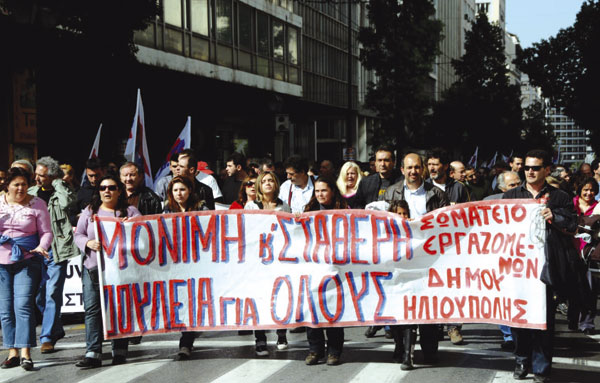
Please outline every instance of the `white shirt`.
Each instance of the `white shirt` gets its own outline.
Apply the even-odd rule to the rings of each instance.
[[[214,199],[216,199],[222,197],[222,193],[215,178],[212,176],[201,171],[196,175],[196,179],[200,182],[208,186],[212,189]]]
[[[443,191],[446,191],[446,185],[445,183],[443,184],[438,183],[432,179],[432,181],[433,185],[439,188]]]
[[[415,190],[410,190],[407,186],[405,181],[404,186],[404,198],[407,202],[409,207],[410,213],[410,217],[413,219],[417,219],[421,217],[427,213],[426,202],[426,192],[424,188],[424,182]]]
[[[281,186],[280,189],[279,197],[283,202],[288,203],[291,208],[293,213],[300,213],[304,212],[304,208],[308,203],[312,197],[314,190],[314,186],[310,176],[308,178],[308,182],[304,189],[292,184],[290,180],[285,181]],[[290,187],[291,189],[291,201],[290,198]]]

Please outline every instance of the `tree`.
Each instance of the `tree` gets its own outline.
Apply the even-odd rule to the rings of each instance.
[[[475,148],[477,145],[484,156],[499,150],[508,152],[514,148],[520,140],[522,125],[522,111],[520,103],[520,89],[518,85],[510,84],[504,51],[504,35],[501,28],[490,24],[485,13],[479,13],[470,31],[466,32],[465,53],[460,59],[452,61],[452,65],[458,77],[457,81],[442,95],[442,99],[434,109],[428,143],[432,146],[444,146],[450,148]]]
[[[556,140],[553,129],[546,117],[546,113],[544,105],[539,102],[535,102],[524,110],[523,128],[522,132],[521,147],[518,152],[524,153],[535,145],[536,148],[545,150],[549,153],[553,153]]]
[[[381,127],[375,136],[375,144],[396,140],[394,144],[406,146],[418,142],[418,132],[422,131],[425,118],[430,109],[432,101],[425,91],[425,85],[429,79],[441,37],[442,23],[434,18],[435,8],[430,0],[371,0],[367,6],[370,27],[360,28],[358,39],[362,46],[360,59],[364,67],[375,72],[378,78],[377,82],[369,84],[365,106],[377,112],[382,119]]]
[[[597,48],[600,44],[600,2],[589,0],[582,6],[572,27],[560,30],[556,36],[534,43],[532,47],[524,50],[517,58],[517,63],[521,70],[528,74],[533,85],[541,87],[543,95],[548,98],[554,107],[564,107],[567,115],[574,119],[579,126],[591,132],[591,144],[595,151],[600,150],[600,128],[597,122],[597,110],[600,103],[600,53]]]

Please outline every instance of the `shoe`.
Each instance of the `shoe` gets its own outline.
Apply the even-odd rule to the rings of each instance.
[[[179,350],[179,351],[175,357],[174,358],[175,361],[179,361],[186,360],[190,359],[191,353],[191,349],[187,347],[181,347]]]
[[[589,328],[587,328],[582,330],[582,333],[586,335],[595,335],[595,329]]]
[[[127,363],[126,362],[126,356],[122,355],[114,355],[112,361],[111,365],[116,366],[114,365],[119,365]]]
[[[502,350],[513,352],[515,347],[514,341],[510,340],[511,341],[503,341],[500,346]]]
[[[393,335],[391,331],[392,330],[385,330],[385,335],[384,335],[386,339],[393,339]]]
[[[401,371],[409,371],[414,369],[412,358],[412,346],[414,342],[412,329],[408,328],[404,328],[402,332],[403,344],[403,355],[401,365]]]
[[[519,363],[517,363],[513,374],[513,378],[518,380],[522,380],[525,379],[528,374],[528,367],[523,364]]]
[[[278,337],[278,338],[276,346],[278,350],[284,350],[288,349],[288,345],[287,338],[286,335]]]
[[[97,368],[102,366],[102,362],[100,359],[94,358],[84,357],[84,358],[76,363],[75,366],[80,368],[85,369]]]
[[[382,327],[378,326],[371,326],[369,327],[368,327],[364,334],[366,338],[372,338],[376,335],[377,331]]]
[[[329,354],[327,358],[326,364],[330,366],[335,366],[340,364],[340,357],[332,354]]]
[[[463,338],[458,328],[453,328],[447,332],[450,338],[451,343],[455,345],[459,345],[463,343]]]
[[[32,360],[31,358],[27,359],[25,358],[21,358],[20,366],[24,369],[24,370],[29,371],[33,370],[34,365]]]
[[[550,382],[550,378],[548,376],[544,376],[536,374],[535,373],[533,380],[534,383],[541,383]]]
[[[567,316],[568,314],[568,305],[564,303],[561,303],[557,305],[557,307],[556,311],[561,314]]]
[[[5,369],[13,368],[19,366],[20,364],[20,358],[17,356],[10,358],[6,358],[2,363],[0,368]]]
[[[259,356],[268,356],[269,354],[269,352],[266,346],[264,345],[257,345],[255,349],[256,355]]]
[[[309,353],[305,359],[305,364],[308,365],[314,365],[318,364],[319,360],[323,358],[325,356],[322,354],[318,354],[313,352],[309,352]]]
[[[53,353],[55,350],[53,343],[54,342],[43,342],[41,346],[40,351],[42,354],[46,354]]]
[[[306,327],[296,327],[298,328],[294,328],[288,331],[291,333],[302,333],[306,332]]]
[[[139,345],[141,343],[142,337],[143,336],[137,336],[139,337],[134,337],[129,339],[129,344],[132,345]]]
[[[253,331],[251,330],[238,330],[238,335],[252,335],[253,333]]]

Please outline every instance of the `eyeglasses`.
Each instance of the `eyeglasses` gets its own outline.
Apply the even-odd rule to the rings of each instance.
[[[523,166],[524,171],[527,171],[532,170],[536,172],[541,170],[544,167],[540,165],[533,166],[529,166],[525,165],[526,166]]]
[[[117,189],[117,185],[100,185],[99,188],[100,191],[104,191],[107,190],[112,191],[116,191]]]
[[[250,187],[255,185],[255,182],[253,181],[248,181],[243,184],[247,187]]]

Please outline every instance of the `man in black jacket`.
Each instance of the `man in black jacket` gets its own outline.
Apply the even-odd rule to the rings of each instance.
[[[401,177],[399,173],[395,170],[395,156],[394,151],[390,146],[383,145],[377,149],[375,157],[375,165],[378,172],[362,179],[359,185],[356,195],[355,204],[352,208],[362,209],[369,203],[382,200],[387,188],[398,181]]]
[[[193,153],[187,151],[179,154],[177,158],[178,160],[178,165],[176,169],[176,176],[180,176],[188,178],[194,183],[194,191],[200,200],[204,200],[206,207],[210,210],[215,210],[215,202],[212,189],[208,186],[198,181],[196,178],[197,165],[198,161]]]
[[[515,351],[516,363],[514,374],[514,379],[525,379],[530,368],[534,374],[534,382],[548,382],[551,369],[553,348],[554,318],[556,303],[553,298],[555,292],[562,292],[574,282],[566,279],[564,270],[568,267],[565,260],[572,244],[571,239],[565,232],[575,232],[577,227],[576,217],[573,204],[570,197],[563,191],[555,188],[546,183],[545,178],[550,172],[551,161],[550,157],[545,151],[533,150],[526,154],[524,169],[526,181],[522,184],[504,193],[503,199],[542,198],[547,198],[546,207],[541,210],[541,214],[546,222],[546,263],[543,268],[540,279],[547,285],[546,294],[546,310],[547,330],[541,330],[514,328],[511,329],[516,345]]]
[[[467,202],[470,200],[466,186],[452,178],[448,176],[449,160],[447,153],[441,149],[435,149],[428,154],[426,163],[430,176],[431,177],[425,181],[435,186],[446,192],[447,195],[451,204]]]
[[[86,161],[86,169],[85,169],[87,181],[84,182],[78,192],[76,200],[73,206],[69,210],[69,219],[73,227],[77,227],[78,220],[82,210],[86,208],[90,203],[93,195],[96,189],[96,186],[99,181],[105,174],[105,170],[102,161],[98,158],[91,158]]]
[[[143,180],[143,175],[138,165],[132,162],[126,162],[119,168],[120,180],[125,186],[128,203],[138,209],[142,215],[158,214],[162,213],[162,205],[160,197],[149,188],[144,185]]]
[[[418,219],[425,214],[442,207],[449,205],[448,197],[441,189],[423,181],[423,175],[424,169],[421,157],[415,153],[409,153],[403,159],[401,168],[404,179],[389,187],[384,196],[385,202],[392,202],[398,200],[405,200],[408,204],[411,218]],[[392,331],[396,345],[394,356],[401,361],[403,370],[412,369],[411,349],[414,326],[392,326]],[[419,325],[421,350],[423,350],[424,358],[427,363],[436,362],[438,347],[438,325]]]

